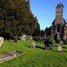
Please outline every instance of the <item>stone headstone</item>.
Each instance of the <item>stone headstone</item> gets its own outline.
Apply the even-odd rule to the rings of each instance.
[[[61,40],[58,46],[58,51],[61,52],[62,51],[63,41]]]
[[[33,40],[32,36],[30,36],[30,40]]]
[[[25,41],[25,37],[27,36],[23,35],[21,38],[22,41]]]
[[[4,38],[2,37],[0,37],[0,47],[1,47],[4,41]]]
[[[33,41],[33,45],[32,43],[31,48],[35,48],[36,45]]]
[[[62,50],[62,45],[59,44],[58,47],[58,51],[61,52]]]
[[[14,42],[18,42],[17,36],[14,36]]]
[[[32,35],[29,36],[28,34],[26,37],[28,40],[33,40],[33,39]]]
[[[60,45],[62,46],[63,45],[63,41],[60,41]]]

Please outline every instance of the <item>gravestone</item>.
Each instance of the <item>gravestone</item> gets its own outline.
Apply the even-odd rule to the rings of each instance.
[[[62,45],[59,44],[58,47],[58,52],[61,52],[62,50]]]
[[[28,34],[26,37],[28,40],[33,40],[33,39],[32,35],[29,36]]]
[[[14,36],[14,42],[18,42],[17,36]]]
[[[36,45],[33,41],[33,45],[32,43],[31,48],[35,48]]]
[[[4,38],[2,37],[0,37],[0,47],[1,47],[4,41]]]
[[[32,36],[30,36],[29,39],[32,40],[33,40]]]
[[[27,36],[23,35],[21,38],[22,41],[25,41],[25,37]]]
[[[60,41],[60,44],[58,46],[58,51],[61,52],[62,50],[63,41]]]

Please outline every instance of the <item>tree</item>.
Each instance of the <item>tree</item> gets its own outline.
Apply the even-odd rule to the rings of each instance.
[[[33,36],[39,36],[40,34],[40,26],[38,22],[37,23],[37,18],[35,16],[35,25],[34,29]]]
[[[36,27],[39,27],[37,20],[32,13],[30,9],[30,4],[29,0],[25,1],[27,0],[0,0],[0,36],[4,36],[3,37],[7,35],[7,36],[9,36],[9,38],[15,37],[16,35],[16,37],[20,36],[24,33],[25,34],[32,35],[33,33],[36,29]],[[10,34],[8,35],[6,34]]]
[[[51,49],[52,51],[53,47],[54,43],[55,45],[55,41],[53,37],[52,36],[48,36],[45,40],[44,42],[45,46],[45,49]]]

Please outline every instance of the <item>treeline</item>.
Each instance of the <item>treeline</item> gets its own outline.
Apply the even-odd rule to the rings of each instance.
[[[3,36],[5,38],[10,38],[16,36],[21,36],[23,34],[34,35],[38,35],[38,34],[40,31],[40,27],[36,17],[35,18],[30,9],[30,4],[29,0],[0,0],[0,36]]]

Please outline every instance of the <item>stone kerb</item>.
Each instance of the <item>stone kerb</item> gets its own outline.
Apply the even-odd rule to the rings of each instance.
[[[11,52],[2,54],[0,54],[0,63],[3,63],[4,62],[12,59],[22,55],[26,53],[23,52],[15,51]]]

